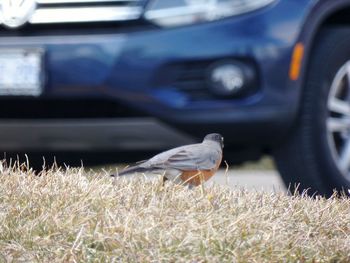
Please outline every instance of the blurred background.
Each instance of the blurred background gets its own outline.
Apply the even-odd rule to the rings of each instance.
[[[301,159],[304,155],[292,147],[304,147],[297,134],[304,124],[297,122],[302,103],[301,97],[307,54],[326,27],[347,23],[349,0],[337,5],[332,1],[299,0],[295,1],[271,0],[58,0],[1,0],[0,5],[0,145],[1,157],[10,160],[28,161],[34,169],[40,170],[44,159],[46,167],[56,162],[60,165],[78,166],[82,165],[96,169],[121,166],[150,157],[158,152],[181,145],[200,142],[207,133],[221,133],[225,139],[224,157],[230,168],[228,174],[233,183],[254,187],[283,188],[282,180],[275,167],[279,167],[285,184],[301,182],[304,188],[316,181],[305,177],[302,170],[294,171],[302,162],[304,167],[316,167],[311,159]],[[338,134],[347,124],[336,122],[335,127],[316,134],[330,133],[331,143],[320,150],[309,147],[314,153],[321,152],[333,166],[339,162],[332,159],[345,142]],[[346,176],[338,165],[333,172],[344,182]],[[335,185],[320,179],[324,185],[318,190],[330,189]],[[216,181],[225,182],[224,165]],[[348,114],[342,105],[337,104],[338,113]],[[321,161],[316,164],[322,166],[325,162]]]

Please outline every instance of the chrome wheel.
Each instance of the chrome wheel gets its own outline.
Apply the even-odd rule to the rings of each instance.
[[[332,156],[338,169],[346,180],[350,181],[350,61],[348,61],[339,69],[334,78],[329,92],[327,105],[328,111],[327,124],[327,133],[328,143],[331,150]]]
[[[285,141],[274,151],[275,160],[282,177],[289,189],[303,193],[306,189],[310,195],[315,194],[330,197],[336,189],[338,192],[350,195],[350,156],[350,26],[330,26],[322,29],[309,53],[309,60],[305,69],[305,78],[301,87],[300,105],[294,125]]]

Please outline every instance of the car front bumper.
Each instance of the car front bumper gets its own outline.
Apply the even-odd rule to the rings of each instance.
[[[222,132],[227,143],[253,143],[265,141],[267,144],[276,140],[276,133],[282,133],[288,129],[296,111],[297,92],[288,87],[288,75],[291,53],[298,34],[298,25],[303,15],[298,4],[279,0],[276,4],[252,13],[219,21],[197,25],[168,29],[150,28],[146,30],[140,29],[129,32],[118,30],[98,30],[69,32],[68,30],[57,34],[30,34],[23,36],[1,35],[0,49],[17,48],[39,48],[44,50],[45,83],[43,93],[34,100],[49,99],[80,99],[95,98],[115,101],[159,120],[165,125],[175,127],[186,134],[174,143],[185,142],[211,131]],[[257,84],[255,91],[247,96],[227,98],[216,97],[208,91],[205,81],[205,75],[211,65],[228,59],[249,62],[254,68]],[[69,138],[71,129],[84,130],[86,126],[75,123],[68,125],[60,125],[58,130],[54,129],[50,120],[33,119],[25,121],[33,123],[24,129],[29,129],[31,134],[39,133],[41,138],[59,131],[62,137]],[[89,125],[97,127],[91,134],[102,141],[107,129],[117,134],[125,123],[117,121],[118,115],[104,123],[92,121]],[[10,127],[6,121],[0,121],[10,129],[6,132],[13,134],[16,129],[23,130],[15,125]],[[150,130],[139,127],[126,125],[130,130],[137,129],[141,132],[151,134]],[[195,76],[181,77],[195,68]],[[113,143],[100,144],[119,147],[117,138]],[[69,116],[62,116],[62,121],[69,124]],[[35,147],[36,143],[27,146],[24,141],[19,146]],[[38,126],[40,122],[45,123],[40,133]],[[140,135],[128,136],[131,142]],[[52,145],[57,145],[58,140],[53,140]],[[286,12],[289,16],[280,16]],[[74,141],[74,136],[67,141]],[[160,129],[156,124],[154,130]],[[17,140],[9,138],[8,142]],[[40,140],[35,140],[39,146]],[[52,122],[60,123],[57,119]]]

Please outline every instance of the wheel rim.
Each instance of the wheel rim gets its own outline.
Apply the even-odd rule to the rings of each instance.
[[[344,178],[348,181],[350,181],[350,61],[348,61],[339,69],[332,82],[327,102],[328,114],[326,122],[327,130],[327,137],[333,159],[338,169]]]

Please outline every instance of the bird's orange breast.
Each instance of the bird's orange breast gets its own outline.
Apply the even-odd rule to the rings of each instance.
[[[199,170],[187,171],[183,171],[182,175],[180,177],[183,182],[196,186],[197,186],[207,181],[208,180],[215,174],[219,167],[221,163],[221,159],[219,159],[216,164],[216,165],[213,169],[209,170]]]

